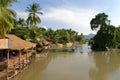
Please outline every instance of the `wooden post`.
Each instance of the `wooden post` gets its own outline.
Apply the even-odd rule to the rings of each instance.
[[[27,49],[26,56],[26,66],[28,63],[27,64],[28,60],[27,62],[28,58],[27,57],[28,51]]]
[[[7,57],[7,80],[9,79],[9,50],[8,48]]]
[[[29,61],[31,64],[32,60],[33,55],[32,57],[33,48],[32,46],[32,51],[30,51],[29,56]]]
[[[21,71],[21,51],[19,49],[19,71]]]

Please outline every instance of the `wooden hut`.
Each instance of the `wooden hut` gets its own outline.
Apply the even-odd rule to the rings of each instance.
[[[0,50],[2,50],[2,53],[0,53],[1,54],[3,55],[0,57],[3,58],[3,61],[0,62],[0,66],[4,66],[2,67],[6,68],[6,75],[7,79],[11,78],[12,77],[22,70],[30,61],[30,57],[32,54],[32,50],[30,50],[36,46],[36,44],[23,40],[18,37],[14,35],[6,35],[6,39],[0,39]],[[3,75],[5,76],[5,71],[3,68],[3,73],[0,77]],[[4,56],[5,58],[2,57]]]

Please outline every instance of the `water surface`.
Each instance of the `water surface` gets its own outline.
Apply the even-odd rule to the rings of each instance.
[[[75,48],[75,51],[72,52],[68,51],[55,51],[49,52],[48,56],[43,58],[37,59],[24,71],[18,75],[14,78],[11,80],[120,80],[120,50],[117,50],[105,52],[92,52],[88,46],[87,45],[83,45]]]

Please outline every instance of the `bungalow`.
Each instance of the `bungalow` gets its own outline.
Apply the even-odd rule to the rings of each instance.
[[[0,80],[4,80],[4,79],[6,80],[7,78],[7,80],[14,76],[27,66],[27,64],[29,64],[31,59],[30,59],[32,55],[33,51],[32,49],[36,46],[36,44],[23,40],[18,37],[14,35],[6,35],[6,38],[4,39],[0,39]]]

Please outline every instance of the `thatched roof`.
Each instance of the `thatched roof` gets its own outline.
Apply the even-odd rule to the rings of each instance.
[[[9,48],[8,43],[8,39],[0,39],[0,49],[8,49]]]
[[[18,50],[31,48],[36,46],[36,44],[23,40],[20,38],[14,35],[6,35],[7,38],[10,39],[10,49],[13,50]]]

